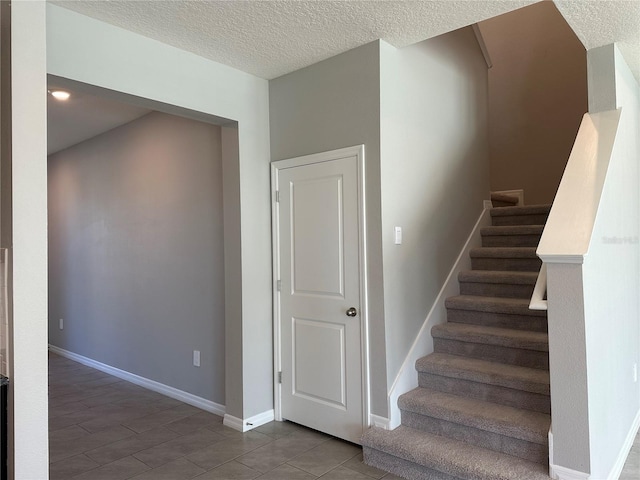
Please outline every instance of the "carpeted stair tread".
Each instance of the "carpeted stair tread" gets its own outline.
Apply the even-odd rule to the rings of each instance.
[[[419,387],[399,397],[398,403],[401,410],[407,411],[456,423],[501,435],[543,445],[547,443],[550,424],[550,415],[507,406]]]
[[[519,206],[503,207],[491,208],[490,213],[491,217],[513,216],[532,215],[545,215],[549,214],[551,208],[551,204],[543,204],[541,205],[531,205]]]
[[[522,349],[548,352],[548,336],[546,333],[530,331],[456,323],[451,323],[447,322],[433,327],[431,333],[434,338],[442,338],[472,343],[476,343]]]
[[[536,247],[479,247],[470,249],[470,258],[512,258],[537,259],[536,251]]]
[[[449,309],[453,309],[496,313],[522,315],[533,316],[546,317],[547,311],[531,310],[529,308],[530,299],[506,298],[463,295],[449,297],[445,301],[445,306]]]
[[[457,279],[461,282],[480,283],[505,284],[528,285],[535,285],[538,277],[538,272],[501,271],[481,270],[470,270],[460,272]]]
[[[433,353],[416,360],[416,368],[419,373],[425,373],[513,389],[548,396],[550,392],[549,372],[544,370],[498,363],[455,355],[440,353]]]
[[[510,225],[506,226],[489,226],[481,228],[481,235],[486,236],[501,236],[524,235],[541,235],[544,229],[544,225]]]
[[[427,433],[403,426],[391,431],[374,428],[369,429],[363,436],[362,441],[365,451],[365,461],[376,466],[376,450],[391,455],[458,479],[475,480],[549,480],[544,466],[531,462],[456,440]],[[412,475],[413,478],[430,478],[427,476],[420,476]],[[402,476],[402,471],[393,472]]]

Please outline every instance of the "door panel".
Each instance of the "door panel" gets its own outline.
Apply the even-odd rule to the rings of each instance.
[[[345,314],[351,306],[360,312],[360,277],[358,171],[357,156],[352,156],[278,170],[277,184],[279,189],[278,218],[279,257],[281,281],[279,330],[280,334],[282,382],[281,391],[281,411],[284,418],[359,444],[363,428],[361,314],[350,317]]]
[[[324,321],[299,319],[294,318],[292,322],[293,330],[292,334],[293,362],[292,368],[293,378],[293,395],[305,398],[310,401],[346,408],[346,380],[345,363],[346,351],[344,326],[329,324]],[[307,362],[309,358],[322,358],[326,361],[320,364]]]
[[[316,178],[290,183],[290,227],[293,237],[291,241],[292,248],[291,259],[293,282],[293,295],[305,295],[344,296],[343,280],[344,278],[342,212],[343,207],[342,188],[343,184],[341,175],[332,177]],[[317,221],[322,217],[325,221]],[[322,251],[322,256],[317,255]]]

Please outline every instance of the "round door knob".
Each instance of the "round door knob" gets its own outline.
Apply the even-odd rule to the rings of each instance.
[[[355,307],[351,307],[346,311],[346,315],[350,317],[354,317],[357,315],[357,311]]]

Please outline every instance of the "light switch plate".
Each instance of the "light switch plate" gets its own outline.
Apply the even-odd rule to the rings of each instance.
[[[394,231],[395,235],[395,244],[398,245],[402,244],[402,227],[396,226]]]

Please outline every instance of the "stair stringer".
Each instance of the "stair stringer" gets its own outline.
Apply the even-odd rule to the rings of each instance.
[[[459,272],[471,269],[471,259],[469,253],[472,248],[480,247],[482,243],[481,229],[491,225],[491,218],[490,213],[491,203],[485,200],[483,210],[479,216],[458,257],[452,267],[402,365],[400,370],[396,376],[387,396],[389,418],[385,419],[372,415],[369,424],[392,431],[401,424],[401,414],[397,399],[402,395],[418,387],[418,377],[415,367],[416,360],[434,352],[431,328],[436,325],[447,322],[447,310],[445,306],[445,299],[451,296],[459,295],[460,289],[458,278]]]

